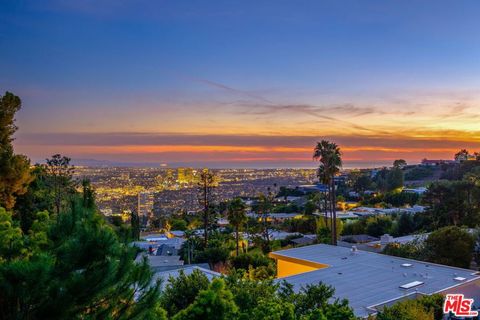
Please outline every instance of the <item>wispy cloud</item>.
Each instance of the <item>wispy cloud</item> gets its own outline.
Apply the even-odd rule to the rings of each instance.
[[[227,92],[239,95],[256,100],[265,102],[266,103],[273,104],[273,102],[261,96],[251,92],[234,88],[221,83],[199,78],[189,78],[193,81],[200,83],[219,89],[227,91]]]

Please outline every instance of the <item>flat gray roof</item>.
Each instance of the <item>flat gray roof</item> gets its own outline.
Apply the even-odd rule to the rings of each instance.
[[[293,285],[295,290],[299,290],[303,286],[320,282],[333,286],[335,290],[335,298],[348,299],[357,317],[365,317],[376,311],[370,308],[392,300],[400,299],[415,293],[426,294],[431,294],[480,278],[473,270],[463,269],[396,257],[359,250],[354,254],[350,248],[320,244],[308,246],[278,251],[274,252],[275,255],[299,259],[328,265],[331,267],[277,279],[287,281]],[[399,287],[416,281],[424,283],[406,290]],[[464,277],[464,281],[453,280],[456,277]],[[411,264],[411,266],[402,266],[402,264]]]

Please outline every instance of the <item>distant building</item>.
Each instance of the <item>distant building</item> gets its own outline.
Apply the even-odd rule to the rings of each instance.
[[[154,199],[153,193],[147,192],[140,192],[138,195],[138,215],[140,219],[144,219],[148,217],[153,211]]]
[[[432,160],[424,159],[421,161],[421,165],[426,166],[436,166],[444,164],[451,164],[456,162],[453,160]]]
[[[341,237],[341,241],[358,244],[366,243],[379,240],[379,238],[373,237],[369,235],[365,234],[359,234],[357,235],[346,235]]]
[[[178,249],[175,248],[175,247],[165,244],[163,244],[156,248],[155,255],[160,256],[174,256],[178,255]]]
[[[305,193],[322,192],[326,192],[328,191],[328,187],[326,185],[322,184],[315,184],[311,185],[299,185],[297,189]]]
[[[293,219],[298,219],[302,217],[304,215],[297,213],[268,213],[266,216],[268,222],[277,223],[282,223],[286,220]],[[246,214],[249,217],[255,218],[259,220],[263,219],[263,215],[252,212],[250,212]]]
[[[427,190],[428,189],[424,187],[420,187],[418,188],[404,188],[402,191],[402,192],[407,193],[414,193],[420,195],[424,194]]]
[[[182,266],[184,265],[184,260],[180,260],[180,256],[176,255],[177,256],[161,255],[153,255],[151,254],[143,253],[138,255],[135,261],[138,263],[142,262],[145,258],[146,258],[151,268],[156,271],[157,270],[163,267],[167,267]]]
[[[301,236],[303,237],[296,238],[291,240],[291,241],[294,245],[295,246],[299,246],[310,245],[314,243],[316,239],[316,235],[315,237],[307,236]]]

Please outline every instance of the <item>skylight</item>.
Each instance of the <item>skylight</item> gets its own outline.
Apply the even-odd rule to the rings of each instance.
[[[400,286],[400,288],[405,289],[410,289],[418,286],[424,284],[424,282],[418,281],[415,281],[408,283]]]

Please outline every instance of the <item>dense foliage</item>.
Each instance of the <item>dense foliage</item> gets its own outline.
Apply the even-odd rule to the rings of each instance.
[[[17,129],[15,125],[15,114],[21,107],[21,102],[20,98],[7,91],[4,96],[0,96],[0,186],[0,205],[10,210],[15,204],[15,200],[16,196],[23,194],[27,191],[27,188],[32,179],[30,173],[30,162],[25,156],[14,154],[12,142],[13,136]]]
[[[376,317],[377,320],[430,320],[443,319],[443,312],[442,308],[443,300],[443,296],[437,294],[430,296],[424,296],[420,298],[412,300],[406,300],[389,307],[385,307]]]
[[[447,265],[465,268],[469,268],[474,251],[475,239],[470,233],[458,227],[452,226],[448,226],[437,230],[428,235],[424,241],[420,240],[401,245],[396,243],[388,244],[384,250],[384,253],[393,255]]]
[[[119,242],[115,233],[92,208],[84,207],[81,201],[77,198],[71,200],[71,208],[57,215],[42,211],[37,213],[30,229],[25,233],[20,229],[18,221],[12,220],[11,214],[4,209],[0,209],[0,251],[1,255],[0,274],[0,313],[4,319],[74,319],[78,318],[89,319],[107,318],[112,319],[154,319],[163,313],[158,307],[158,286],[151,284],[151,272],[146,262],[139,264],[134,263],[136,250]]]
[[[168,282],[162,300],[162,306],[168,310],[170,305],[174,304],[178,301],[182,301],[184,309],[174,315],[172,319],[242,319],[257,320],[270,319],[274,320],[315,319],[336,319],[341,320],[355,319],[352,310],[346,301],[334,300],[330,302],[334,293],[334,289],[321,283],[308,285],[298,292],[294,292],[291,286],[286,283],[275,283],[271,280],[251,280],[245,272],[235,272],[222,279],[216,279],[211,282],[201,272],[195,271],[189,275],[181,274],[178,279],[171,278]],[[178,292],[186,291],[186,296],[179,296]],[[171,299],[173,295],[177,294],[177,298]]]

